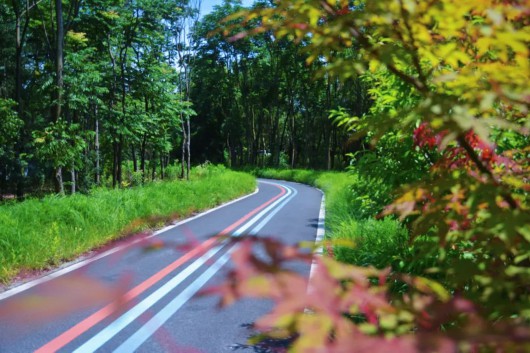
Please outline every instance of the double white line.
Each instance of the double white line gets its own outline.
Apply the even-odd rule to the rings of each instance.
[[[160,300],[167,295],[217,254],[228,242],[227,238],[218,245],[196,260],[158,289],[122,315],[74,351],[76,353],[93,352],[101,347]],[[238,247],[237,243],[232,246],[197,278],[183,290],[169,303],[131,336],[117,347],[113,352],[132,352],[138,348],[166,322],[216,274],[228,261],[232,252]],[[268,184],[280,185],[288,191],[281,197],[237,229],[231,236],[238,237],[245,233],[255,224],[260,222],[247,233],[255,236],[297,193],[296,189],[282,184],[261,181]]]

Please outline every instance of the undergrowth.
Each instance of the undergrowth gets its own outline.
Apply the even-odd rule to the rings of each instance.
[[[113,190],[101,189],[93,190],[89,196],[79,194],[67,197],[49,196],[42,199],[30,199],[20,203],[14,203],[0,206],[0,282],[7,283],[22,270],[42,270],[74,258],[89,250],[103,245],[111,241],[145,229],[161,226],[174,219],[188,216],[195,212],[207,209],[229,200],[250,192],[255,189],[255,179],[250,175],[214,166],[202,166],[193,169],[189,182],[183,181],[157,182],[134,188]]]

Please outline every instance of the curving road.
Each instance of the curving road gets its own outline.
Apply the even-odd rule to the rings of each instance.
[[[260,179],[258,192],[166,228],[147,238],[130,239],[88,259],[63,268],[51,274],[0,294],[0,352],[133,352],[263,352],[257,348],[247,346],[247,340],[254,333],[249,325],[271,308],[267,301],[245,300],[222,310],[217,309],[217,297],[196,297],[198,291],[221,282],[230,266],[230,255],[236,245],[222,240],[217,234],[269,236],[279,238],[286,243],[314,240],[321,222],[319,222],[322,194],[316,189],[300,184]],[[296,270],[309,275],[309,265],[301,265]],[[123,298],[119,304],[114,299],[118,297]]]

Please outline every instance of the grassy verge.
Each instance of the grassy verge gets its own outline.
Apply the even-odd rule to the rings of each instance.
[[[6,283],[22,270],[40,270],[74,258],[80,254],[128,234],[149,228],[162,225],[173,219],[187,216],[195,212],[209,208],[252,191],[255,187],[255,180],[251,175],[227,170],[223,167],[210,166],[194,168],[189,182],[177,181],[153,183],[142,187],[120,190],[95,190],[91,195],[76,195],[68,197],[58,197],[52,196],[39,200],[33,199],[0,207],[0,282]]]
[[[327,237],[337,241],[337,244],[349,244],[334,247],[334,256],[341,261],[361,266],[375,266],[379,268],[390,266],[397,268],[405,267],[411,255],[408,243],[408,232],[399,221],[391,218],[376,220],[374,217],[383,206],[384,199],[380,196],[382,189],[381,185],[368,186],[371,182],[355,173],[339,172],[323,172],[308,170],[293,170],[260,169],[251,171],[257,176],[267,178],[294,181],[311,185],[320,188],[326,194],[326,219]]]

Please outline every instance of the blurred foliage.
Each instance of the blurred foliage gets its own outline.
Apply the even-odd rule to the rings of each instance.
[[[249,290],[248,283],[261,278],[260,296],[274,299],[278,304],[271,314],[259,322],[260,327],[276,335],[298,334],[291,351],[310,352],[361,352],[368,347],[375,352],[394,350],[402,352],[488,352],[527,351],[530,347],[530,290],[530,217],[528,200],[530,168],[529,119],[530,94],[529,79],[530,8],[527,1],[439,0],[426,2],[409,0],[355,1],[309,1],[282,1],[238,16],[249,21],[260,19],[261,28],[234,35],[233,40],[269,30],[277,37],[306,43],[308,62],[326,62],[325,70],[344,80],[360,75],[371,84],[373,107],[367,115],[353,117],[341,110],[332,112],[332,117],[355,137],[367,136],[375,145],[364,157],[354,156],[360,171],[373,180],[372,187],[399,186],[398,191],[380,190],[393,199],[380,216],[395,214],[408,224],[415,247],[414,261],[431,265],[417,267],[423,274],[404,266],[398,271],[354,267],[323,258],[306,294],[295,291],[296,275],[286,271],[273,271],[280,264],[256,266],[254,274],[248,267],[254,262],[249,252],[237,257],[246,271],[234,270],[236,295],[256,296],[257,289]],[[352,58],[336,54],[352,49],[358,54]],[[400,291],[390,291],[389,283],[403,285]],[[290,261],[292,255],[280,259],[271,257],[275,262]]]

